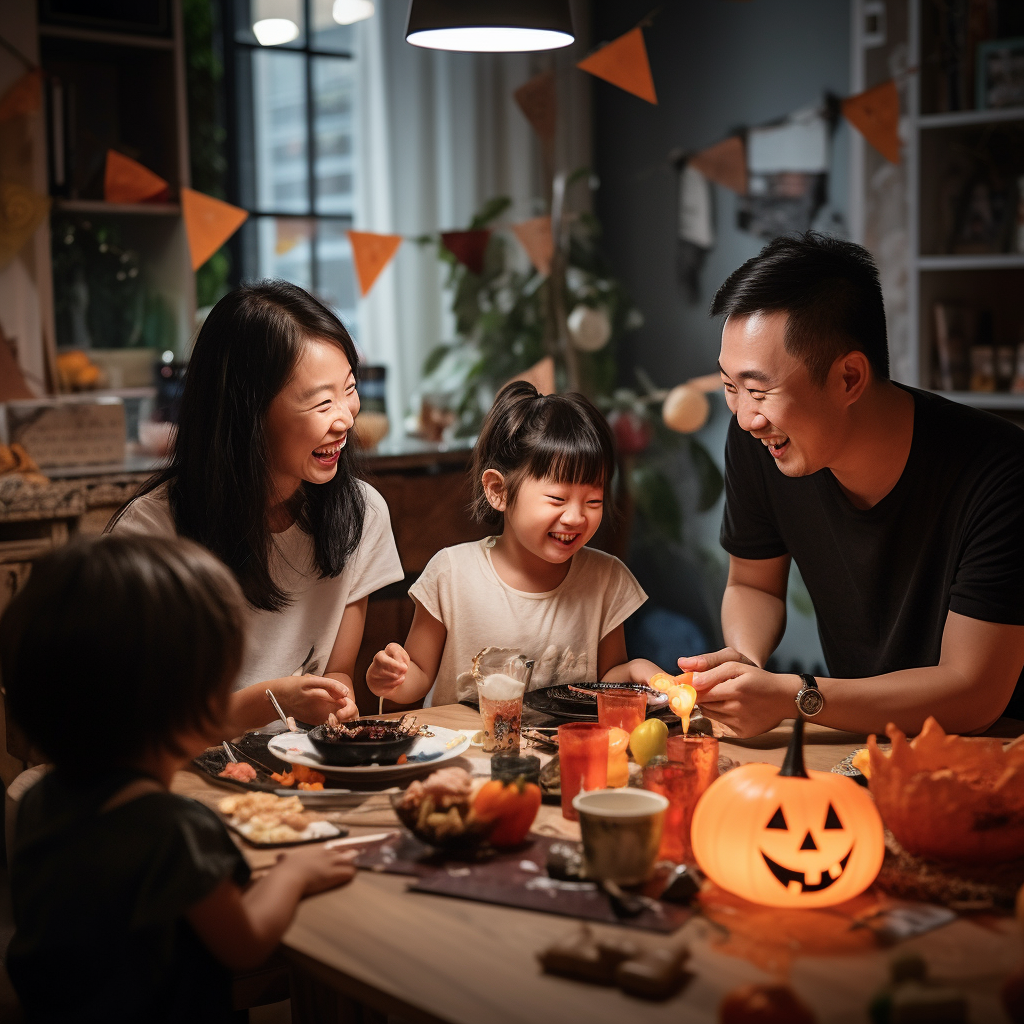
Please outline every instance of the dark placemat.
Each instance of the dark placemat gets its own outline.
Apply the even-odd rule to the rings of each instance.
[[[567,686],[562,685],[528,691],[524,696],[524,706],[544,715],[565,721],[597,722],[597,705],[596,696],[591,697],[568,690]],[[648,717],[672,718],[675,714],[667,704],[659,708],[648,710]]]
[[[635,917],[618,917],[614,911],[608,896],[592,882],[561,882],[548,877],[545,866],[550,845],[566,840],[532,835],[524,846],[475,860],[456,860],[436,853],[404,831],[400,836],[362,852],[355,861],[359,868],[416,877],[409,891],[454,897],[665,933],[677,930],[693,913],[686,907],[650,899],[647,908]]]

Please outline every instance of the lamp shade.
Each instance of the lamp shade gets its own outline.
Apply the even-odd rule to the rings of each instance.
[[[571,44],[575,40],[568,0],[411,0],[406,35],[408,43],[428,48],[469,52],[517,52],[554,49]]]

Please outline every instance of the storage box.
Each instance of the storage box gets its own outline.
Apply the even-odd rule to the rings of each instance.
[[[5,443],[21,443],[41,468],[124,462],[126,448],[125,411],[121,398],[108,397],[63,396],[56,399],[6,402],[0,408],[0,439]]]

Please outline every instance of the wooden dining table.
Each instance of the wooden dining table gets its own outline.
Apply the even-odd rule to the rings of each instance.
[[[1024,965],[1024,937],[1013,918],[1005,914],[964,914],[938,928],[885,948],[839,909],[776,911],[728,900],[716,914],[696,913],[671,935],[628,929],[628,937],[649,948],[685,943],[689,950],[686,982],[677,994],[663,1002],[641,1000],[610,986],[598,986],[543,973],[537,953],[581,928],[580,922],[564,916],[410,891],[407,876],[363,870],[347,886],[303,900],[282,945],[291,969],[292,1019],[298,1024],[371,1024],[391,1017],[414,1024],[623,1024],[630,1021],[716,1023],[723,996],[745,983],[785,981],[814,1012],[819,1023],[865,1024],[872,996],[887,982],[892,958],[911,952],[922,956],[935,983],[958,990],[968,999],[971,1024],[1007,1022],[998,993],[1005,976]],[[809,769],[829,770],[866,742],[866,737],[807,724],[804,757]],[[761,761],[781,765],[790,734],[789,722],[752,740],[720,739],[720,753],[738,763]],[[420,722],[473,733],[481,727],[477,711],[456,704],[419,711]],[[365,823],[359,823],[359,807],[347,818],[352,837],[399,828],[381,797],[367,794]],[[563,819],[558,805],[543,804],[533,828],[538,834],[579,838],[579,825]],[[197,773],[181,772],[173,788],[211,803],[227,791]],[[477,746],[455,761],[477,775],[489,774],[488,756]],[[275,861],[276,853],[254,849],[239,841],[254,870]],[[1024,724],[1001,720],[995,732],[1011,737],[1024,729]],[[591,924],[594,934],[623,936],[627,930],[615,925]],[[880,907],[893,902],[878,893]],[[732,930],[742,941],[723,939]]]

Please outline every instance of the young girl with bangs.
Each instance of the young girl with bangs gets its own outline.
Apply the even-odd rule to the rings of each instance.
[[[432,558],[410,591],[416,610],[405,646],[394,642],[376,655],[367,673],[368,687],[375,694],[406,705],[426,697],[428,706],[477,699],[470,670],[473,657],[487,646],[512,648],[535,660],[530,689],[587,680],[646,681],[659,667],[648,661],[627,659],[623,623],[647,598],[627,568],[613,556],[586,546],[601,523],[615,467],[614,440],[606,419],[586,398],[577,394],[542,396],[530,383],[514,382],[500,392],[482,427],[473,458],[474,513],[479,520],[502,529],[494,536],[444,549]]]

